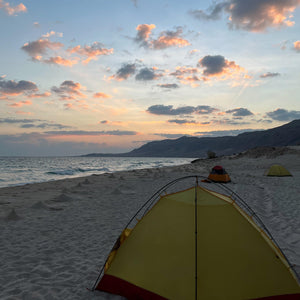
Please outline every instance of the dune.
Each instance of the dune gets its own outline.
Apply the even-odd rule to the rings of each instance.
[[[0,253],[2,260],[0,276],[0,299],[123,299],[121,297],[97,291],[93,293],[87,289],[92,287],[105,260],[116,239],[129,219],[142,204],[161,187],[173,179],[188,175],[198,175],[207,176],[214,165],[222,165],[230,175],[233,182],[226,184],[245,201],[259,216],[272,234],[291,263],[295,266],[295,270],[300,274],[300,203],[299,199],[300,189],[300,147],[293,147],[293,151],[283,151],[276,153],[260,151],[233,156],[199,160],[195,163],[180,166],[119,172],[33,184],[0,189],[0,230],[1,234]],[[263,175],[265,170],[272,164],[282,164],[292,173],[293,177],[268,177]]]

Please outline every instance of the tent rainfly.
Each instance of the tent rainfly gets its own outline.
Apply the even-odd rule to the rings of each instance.
[[[228,299],[232,300],[241,299],[300,299],[300,288],[296,274],[287,259],[261,221],[244,201],[231,191],[231,197],[206,189],[198,184],[198,176],[188,176],[176,180],[168,184],[167,188],[185,179],[193,179],[193,187],[168,194],[160,195],[166,190],[166,186],[159,191],[144,204],[140,211],[148,206],[141,219],[137,221],[135,215],[132,219],[138,223],[131,229],[128,224],[115,244],[92,290],[99,290],[123,296],[129,299],[206,299]]]
[[[284,176],[292,176],[292,175],[286,168],[281,165],[280,165],[275,164],[271,166],[265,173],[266,176],[275,176],[279,177]]]

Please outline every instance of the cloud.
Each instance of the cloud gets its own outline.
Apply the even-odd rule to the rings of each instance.
[[[43,93],[37,93],[28,95],[29,98],[43,98],[51,96],[51,93],[50,92],[47,92]]]
[[[276,73],[269,72],[265,73],[261,75],[260,74],[260,78],[269,78],[272,77],[270,78],[280,76],[280,73]]]
[[[141,81],[148,81],[157,79],[163,75],[155,73],[154,69],[153,68],[149,68],[145,67],[144,69],[143,67],[135,77],[136,80]]]
[[[164,31],[160,33],[157,39],[151,38],[152,31],[156,26],[153,24],[141,24],[136,27],[137,34],[134,40],[138,43],[143,47],[156,50],[165,49],[171,47],[182,47],[190,45],[190,44],[186,39],[182,38],[182,32],[183,32],[181,27],[177,27],[176,31],[167,30],[169,31]]]
[[[196,135],[200,135],[202,137],[212,137],[229,136],[235,136],[242,133],[247,132],[251,132],[255,130],[253,129],[237,129],[235,130],[227,130],[211,131],[207,131],[197,132],[193,133]],[[257,130],[256,128],[255,131]]]
[[[217,109],[205,105],[193,107],[194,106],[184,106],[177,108],[174,109],[172,105],[164,106],[166,105],[155,105],[148,107],[147,112],[157,115],[173,115],[194,114],[209,114],[215,112]]]
[[[179,138],[183,136],[190,136],[186,134],[181,133],[183,134],[177,133],[179,134],[167,133],[156,133],[153,135],[160,136],[170,139],[175,139]]]
[[[207,20],[215,20],[220,19],[222,13],[227,14],[229,20],[228,24],[231,29],[239,29],[254,32],[262,32],[271,27],[278,28],[284,26],[293,26],[294,22],[291,20],[293,16],[292,13],[300,4],[300,0],[263,0],[265,1],[257,0],[229,0],[213,4],[206,12],[202,10],[197,10],[191,11],[191,15],[198,19]]]
[[[75,83],[74,81],[70,80],[66,80],[58,87],[53,86],[51,89],[51,91],[57,94],[59,94],[62,100],[74,100],[76,96],[82,97],[86,97],[81,91],[83,88],[80,83]]]
[[[136,70],[136,65],[134,64],[125,64],[118,70],[116,74],[109,77],[109,79],[114,79],[118,81],[122,81],[128,79],[131,75],[135,74]]]
[[[87,64],[92,60],[97,60],[99,56],[105,55],[109,55],[113,53],[114,49],[112,48],[110,49],[102,47],[104,46],[99,42],[95,42],[90,46],[84,45],[86,46],[82,47],[79,45],[76,46],[67,50],[70,53],[75,53],[84,57],[88,57],[86,59],[82,61],[84,63],[82,64]]]
[[[173,123],[181,125],[193,124],[197,124],[197,122],[193,120],[179,119],[172,119],[167,121],[170,123]]]
[[[136,27],[137,33],[135,40],[138,44],[139,42],[141,46],[148,47],[148,41],[151,34],[151,32],[156,26],[153,24],[141,24]]]
[[[45,128],[49,128],[64,129],[71,128],[71,126],[68,126],[56,123],[50,123],[40,119],[18,119],[6,118],[2,118],[1,120],[0,118],[0,123],[13,124],[19,124],[21,128],[40,128],[44,129]]]
[[[0,81],[0,96],[17,96],[26,93],[31,93],[37,91],[38,89],[35,83],[28,81],[22,80],[17,82],[12,80],[4,80],[1,76]]]
[[[45,59],[41,61],[47,64],[61,65],[64,66],[71,67],[79,62],[78,61],[77,59],[67,59],[61,57],[61,56],[58,56],[54,57],[50,57],[49,59]]]
[[[37,61],[41,60],[42,56],[43,55],[47,53],[48,49],[55,50],[59,49],[63,47],[63,44],[58,42],[52,42],[47,39],[40,39],[38,40],[26,43],[20,48],[27,53],[32,59]]]
[[[181,83],[186,84],[190,84],[193,86],[197,86],[199,81],[203,81],[207,80],[203,77],[198,77],[197,74],[198,73],[200,72],[198,68],[188,67],[182,66],[180,67],[176,67],[176,69],[175,71],[170,73],[169,75],[175,77],[181,81]]]
[[[300,111],[291,110],[291,111],[286,110],[286,109],[279,108],[275,110],[267,113],[266,114],[267,116],[274,120],[281,121],[291,121],[296,119],[300,119]]]
[[[298,41],[296,41],[292,44],[294,45],[293,48],[296,52],[300,53],[300,40]]]
[[[8,106],[13,107],[21,107],[25,105],[32,105],[32,102],[28,100],[24,101],[22,101],[10,104],[8,104]]]
[[[230,76],[241,72],[245,70],[233,61],[229,61],[224,58],[224,56],[218,55],[213,56],[209,55],[207,55],[198,61],[198,67],[200,67],[204,68],[203,73],[203,75],[208,77],[215,76]]]
[[[241,117],[253,115],[253,113],[247,109],[245,108],[235,108],[237,109],[227,110],[226,113],[230,113],[234,115],[232,116]]]
[[[27,10],[26,6],[22,3],[19,4],[13,7],[12,5],[11,7],[9,3],[2,0],[0,0],[0,9],[3,9],[7,14],[11,16],[16,15],[21,12],[27,12]]]
[[[162,88],[171,89],[175,89],[179,88],[179,85],[177,84],[158,84],[157,86],[161,87]]]
[[[127,136],[138,135],[138,132],[134,131],[122,131],[118,130],[106,131],[87,131],[80,130],[76,131],[49,131],[45,132],[46,134],[55,135],[60,135],[67,136],[65,135],[74,136],[100,136],[106,135],[111,136],[123,136],[123,135]]]
[[[54,36],[63,37],[63,33],[55,32],[56,31],[51,31],[41,36],[44,38],[47,38],[51,36]]]
[[[0,123],[14,124],[17,123],[17,124],[20,123],[32,123],[30,122],[41,121],[38,119],[20,119],[4,118],[0,118]]]
[[[94,93],[93,97],[96,98],[111,98],[112,96],[111,95],[100,92],[96,92],[98,93]]]
[[[206,12],[202,10],[196,10],[190,11],[190,14],[197,19],[210,20],[216,20],[220,19],[221,15],[223,11],[228,5],[228,3],[226,2],[220,2],[222,3],[217,3],[210,6],[207,10],[207,12]]]
[[[183,66],[184,67],[176,67],[176,71],[173,72],[168,75],[174,76],[178,79],[183,79],[186,74],[195,74],[199,72],[200,71],[196,68],[187,67]]]
[[[163,31],[160,35],[157,40],[153,40],[151,43],[151,47],[153,47],[153,49],[163,49],[171,47],[182,47],[190,45],[190,43],[186,40],[181,37],[182,32],[182,28],[177,28],[177,30],[175,31]]]

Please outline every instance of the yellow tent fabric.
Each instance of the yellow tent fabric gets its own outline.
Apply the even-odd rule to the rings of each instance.
[[[269,170],[266,171],[265,175],[268,176],[292,176],[292,174],[284,167],[280,165],[275,164],[270,167]]]
[[[97,287],[97,289],[119,294],[132,299],[195,299],[196,288],[195,271],[195,194],[197,193],[197,299],[256,299],[269,296],[300,294],[300,288],[281,252],[252,220],[248,215],[239,208],[231,198],[199,187],[163,196],[145,216],[140,220],[120,247]],[[145,296],[134,297],[135,293]],[[146,290],[151,295],[143,294]]]

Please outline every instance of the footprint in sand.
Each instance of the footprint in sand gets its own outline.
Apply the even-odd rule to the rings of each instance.
[[[10,212],[5,218],[6,221],[16,221],[22,219],[16,212],[14,208],[10,211]]]
[[[73,200],[74,199],[69,196],[63,193],[62,194],[51,200],[51,201],[56,202],[68,202]]]

